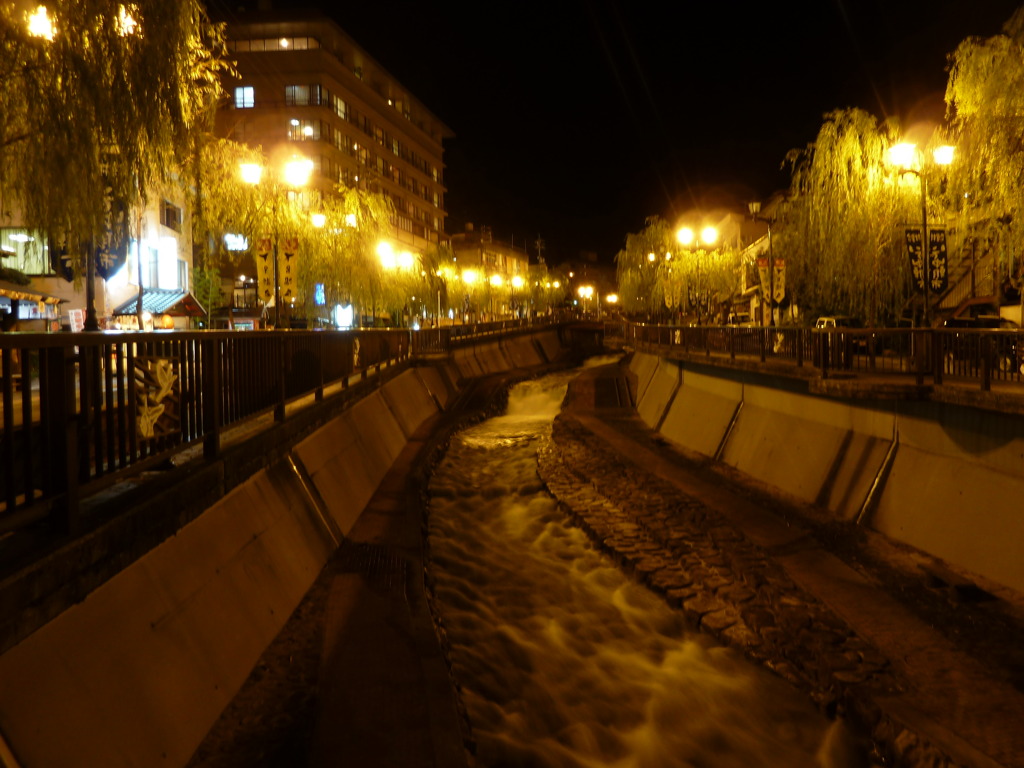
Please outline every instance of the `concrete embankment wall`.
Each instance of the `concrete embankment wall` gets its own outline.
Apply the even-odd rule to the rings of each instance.
[[[1024,592],[1024,514],[1020,502],[1024,492],[1024,417],[934,402],[897,400],[848,400],[810,395],[799,383],[676,362],[636,352],[629,365],[635,377],[636,408],[643,421],[680,447],[718,460],[801,501],[829,510],[842,520],[858,521],[985,579]]]
[[[0,656],[0,764],[6,747],[25,768],[56,766],[183,766],[244,682],[265,648],[282,628],[344,536],[351,529],[410,436],[432,416],[455,405],[459,381],[486,372],[510,371],[513,360],[526,365],[545,362],[532,336],[506,341],[507,355],[496,342],[477,354],[468,346],[436,366],[409,368],[354,404],[290,450],[288,458],[258,472],[177,533]],[[563,351],[549,343],[545,348],[554,358]]]

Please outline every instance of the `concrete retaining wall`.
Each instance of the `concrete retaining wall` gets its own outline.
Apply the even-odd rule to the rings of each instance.
[[[244,682],[261,654],[281,629],[336,547],[338,533],[349,532],[410,436],[434,414],[453,405],[458,379],[479,375],[482,369],[472,347],[465,347],[435,367],[411,368],[384,384],[292,448],[290,458],[298,469],[285,460],[259,472],[170,538],[96,589],[81,603],[70,608],[0,656],[0,747],[7,745],[24,768],[59,766],[183,766]],[[509,370],[511,364],[495,342],[480,355],[489,369]],[[330,517],[325,520],[299,478],[303,471],[312,481]],[[517,342],[524,350],[532,344],[528,336]]]
[[[1024,591],[1024,515],[1019,501],[1024,495],[1024,418],[928,402],[839,400],[771,386],[755,375],[698,368],[637,353],[629,363],[635,382],[639,416],[668,439],[690,451],[717,458],[748,475],[801,500],[828,509],[844,520],[855,520],[863,514],[863,523],[965,570],[1018,591]],[[865,505],[877,480],[875,507]],[[888,474],[882,470],[892,448],[894,457]]]
[[[68,610],[0,657],[0,729],[22,766],[179,766],[185,763],[315,579],[334,547],[318,522],[294,477],[280,467],[259,473],[173,537],[90,594],[84,602]]]

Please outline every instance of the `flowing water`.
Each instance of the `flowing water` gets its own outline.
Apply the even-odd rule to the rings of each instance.
[[[510,394],[508,412],[457,434],[431,481],[429,536],[438,607],[449,635],[455,676],[461,685],[481,766],[661,768],[671,766],[719,767],[855,765],[823,755],[834,731],[797,690],[741,657],[686,629],[680,614],[670,609],[661,598],[627,576],[564,517],[537,477],[537,444],[548,437],[572,372],[517,385]]]

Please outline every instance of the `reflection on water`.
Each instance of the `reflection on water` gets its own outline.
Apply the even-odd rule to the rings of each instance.
[[[685,630],[681,617],[653,593],[629,579],[576,528],[569,525],[538,479],[535,454],[538,443],[546,437],[572,374],[561,374],[519,385],[511,392],[508,413],[459,434],[432,479],[429,532],[437,600],[452,644],[453,663],[471,719],[481,766],[612,766],[634,768],[673,766],[803,766],[834,765],[815,757],[828,726],[801,694],[741,657]]]

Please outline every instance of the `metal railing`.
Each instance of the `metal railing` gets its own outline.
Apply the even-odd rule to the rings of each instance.
[[[540,318],[529,321],[508,321],[417,330],[381,329],[350,331],[198,331],[192,332],[0,333],[0,535],[49,517],[68,533],[79,529],[81,499],[128,475],[158,464],[186,447],[201,444],[208,459],[219,455],[223,430],[271,412],[277,421],[286,419],[286,405],[310,394],[319,401],[328,385],[347,387],[352,377],[366,378],[371,371],[411,358],[448,353],[454,345],[521,332],[562,319]]]
[[[825,378],[842,375],[912,375],[920,384],[927,375],[935,385],[947,382],[977,386],[987,391],[994,383],[1020,385],[1024,379],[1024,331],[1003,329],[891,329],[816,329],[792,327],[668,326],[626,322],[606,327],[606,338],[620,337],[627,341],[691,355],[702,355],[709,360],[736,360],[766,364],[785,364],[817,374]]]

